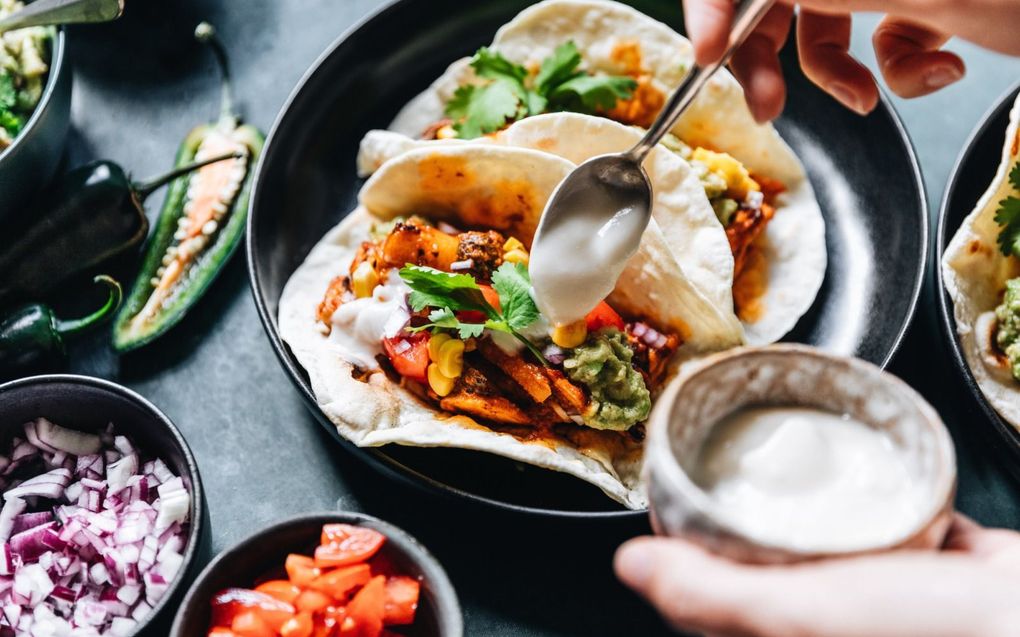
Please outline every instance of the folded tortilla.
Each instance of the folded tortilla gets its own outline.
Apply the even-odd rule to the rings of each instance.
[[[1020,98],[1011,109],[1009,123],[999,166],[991,183],[972,211],[965,219],[944,253],[942,263],[944,284],[952,300],[958,332],[967,363],[979,387],[990,403],[1004,418],[1020,431],[1020,382],[986,362],[989,335],[978,329],[980,315],[994,310],[1002,301],[1005,285],[1008,280],[1020,276],[1020,259],[1002,254],[997,244],[1000,227],[995,218],[999,202],[1015,193],[1008,179],[1009,172],[1020,158]]]
[[[757,244],[764,258],[758,267],[764,270],[754,281],[754,302],[740,312],[748,345],[766,344],[781,339],[812,306],[823,281],[827,260],[823,216],[802,164],[771,124],[757,125],[747,107],[741,87],[729,72],[721,69],[710,81],[672,132],[689,144],[725,152],[742,162],[754,174],[784,183],[787,190],[777,200],[777,212]],[[497,32],[491,48],[515,63],[534,69],[564,42],[573,41],[581,54],[583,68],[594,73],[651,75],[653,87],[666,96],[679,84],[694,60],[690,42],[667,26],[630,7],[610,0],[545,0],[526,9]],[[400,111],[387,133],[371,132],[362,145],[358,161],[359,171],[367,176],[384,162],[417,144],[413,143],[429,125],[445,118],[445,106],[459,86],[479,81],[466,58],[454,62],[441,77]],[[715,279],[728,273],[732,290],[732,257],[728,269],[717,257],[717,242],[698,243],[692,236],[666,232],[670,250],[695,285],[724,309],[733,309],[732,295],[723,295]],[[559,138],[555,147],[541,148],[577,162],[606,152],[623,151],[629,146],[624,136],[609,129],[616,144],[593,136]],[[677,225],[697,225],[708,203],[704,194],[691,192],[689,209],[676,212],[693,216]],[[548,140],[556,133],[565,135],[581,126],[575,121],[547,119],[537,128],[548,127]],[[505,142],[528,147],[537,139],[547,139],[543,131],[530,131]],[[466,141],[449,140],[429,143],[453,145]],[[671,224],[657,217],[665,231]],[[722,228],[717,219],[708,221]]]
[[[359,196],[360,205],[318,243],[288,282],[280,300],[279,321],[281,336],[307,372],[319,406],[343,436],[363,448],[388,444],[456,447],[490,452],[549,469],[564,472],[590,482],[627,507],[639,509],[648,505],[641,479],[642,444],[623,434],[570,425],[556,428],[549,438],[535,439],[530,433],[489,426],[464,415],[450,415],[423,401],[376,369],[365,377],[353,364],[360,356],[346,348],[340,334],[326,334],[316,315],[319,303],[333,278],[347,272],[358,247],[367,239],[373,222],[411,214],[464,227],[494,229],[515,236],[529,246],[542,211],[556,186],[576,166],[565,159],[540,151],[487,144],[463,143],[412,150],[385,164],[365,185]],[[661,227],[652,219],[635,256],[629,262],[609,301],[621,313],[678,333],[684,340],[675,361],[740,344],[741,329],[686,279],[670,255]]]

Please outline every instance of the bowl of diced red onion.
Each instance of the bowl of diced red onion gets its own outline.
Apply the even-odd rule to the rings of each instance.
[[[21,379],[0,385],[0,491],[3,495],[0,511],[0,637],[129,637],[139,634],[176,597],[197,550],[203,518],[201,484],[195,460],[179,431],[165,415],[139,395],[112,382],[82,376],[52,375]]]

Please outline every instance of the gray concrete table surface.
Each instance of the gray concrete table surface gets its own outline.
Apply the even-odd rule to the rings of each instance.
[[[255,313],[240,253],[192,316],[160,344],[139,355],[118,359],[96,340],[72,351],[71,371],[114,379],[137,390],[161,407],[180,426],[198,458],[208,495],[213,552],[219,551],[270,522],[296,513],[342,507],[387,517],[424,541],[444,563],[461,595],[469,635],[641,635],[667,632],[654,614],[613,580],[610,569],[613,548],[626,537],[647,531],[646,524],[553,522],[516,518],[435,497],[386,481],[341,450],[312,418],[275,359]],[[236,93],[248,120],[267,130],[302,73],[337,35],[381,4],[382,0],[178,0],[172,3],[131,1],[121,24],[71,29],[71,55],[75,68],[72,133],[64,163],[70,167],[94,158],[113,158],[141,177],[168,169],[178,143],[193,125],[215,118],[218,103],[217,75],[210,55],[190,43],[190,29],[202,18],[215,23],[233,56]],[[977,430],[985,426],[975,404],[946,389],[959,383],[936,324],[933,283],[929,279],[913,330],[892,368],[935,401],[957,440],[961,472],[958,507],[984,523],[1020,528],[1020,493]],[[950,43],[968,62],[968,77],[958,85],[933,97],[912,101],[894,100],[913,138],[924,170],[933,219],[951,168],[972,128],[996,98],[1020,76],[1020,62],[958,42]],[[854,28],[853,51],[874,69],[869,42],[877,16],[862,16]],[[156,215],[160,196],[149,202],[150,215]]]

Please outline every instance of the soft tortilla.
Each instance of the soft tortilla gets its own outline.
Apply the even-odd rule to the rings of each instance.
[[[315,311],[331,280],[346,269],[374,221],[412,212],[454,223],[502,229],[529,243],[548,196],[575,164],[549,154],[531,150],[478,144],[458,144],[414,150],[386,164],[362,189],[359,207],[325,236],[288,281],[280,301],[279,320],[281,335],[308,373],[318,404],[344,437],[363,447],[394,443],[413,446],[446,446],[486,451],[575,476],[598,486],[609,496],[631,509],[646,508],[647,502],[640,474],[642,446],[625,436],[581,427],[564,427],[561,436],[531,442],[464,417],[443,414],[378,372],[369,374],[366,382],[353,378],[352,357],[338,339],[325,335]],[[660,228],[652,221],[636,256],[630,261],[612,301],[626,313],[656,316],[656,323],[682,330],[687,338],[681,357],[705,350],[723,349],[738,344],[741,335],[728,327],[717,308],[683,278],[666,252]]]
[[[981,349],[975,330],[975,323],[981,314],[993,310],[1001,303],[1006,281],[1020,275],[1020,261],[1015,257],[1003,255],[996,244],[1000,228],[994,218],[1000,201],[1015,194],[1008,180],[1008,174],[1020,157],[1020,98],[1010,112],[1010,121],[999,166],[990,186],[964,221],[945,251],[942,261],[944,284],[953,302],[957,329],[967,362],[983,394],[1004,419],[1020,430],[1020,382],[993,374],[982,360]]]
[[[783,182],[788,191],[778,199],[778,213],[758,245],[768,262],[767,284],[754,312],[746,312],[743,317],[747,343],[753,345],[772,343],[790,331],[812,304],[823,281],[827,262],[824,221],[812,188],[801,163],[771,125],[757,125],[747,107],[741,86],[725,69],[712,78],[673,131],[686,142],[726,152],[743,162],[753,173]],[[545,0],[526,9],[498,31],[491,47],[513,61],[532,69],[564,42],[575,41],[587,70],[615,74],[632,73],[636,67],[653,78],[652,84],[666,95],[679,83],[694,60],[690,42],[667,26],[621,3],[604,0]],[[455,62],[429,88],[402,109],[390,126],[390,131],[416,139],[426,127],[444,117],[444,107],[459,85],[477,81],[467,58]],[[359,154],[359,170],[365,175],[409,145],[394,136],[379,137]],[[586,153],[586,145],[602,145],[589,139],[574,139],[573,161],[582,155],[593,156],[599,152]],[[692,280],[707,297],[718,298],[718,289],[699,280],[695,268],[690,269]],[[685,246],[671,245],[672,251],[682,264]],[[698,249],[713,254],[713,245]]]

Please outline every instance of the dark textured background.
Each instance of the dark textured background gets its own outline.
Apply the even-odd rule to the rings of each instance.
[[[341,507],[371,513],[400,525],[425,542],[443,562],[461,596],[469,635],[645,635],[663,631],[655,615],[613,581],[609,568],[613,548],[624,538],[647,530],[633,523],[552,522],[517,518],[439,499],[384,481],[337,447],[311,416],[276,361],[258,321],[239,253],[205,300],[184,324],[142,355],[117,359],[96,339],[73,350],[71,371],[114,379],[136,389],[163,409],[182,429],[197,457],[208,492],[213,551],[218,551],[270,522],[298,512]],[[203,18],[215,23],[232,54],[237,94],[246,117],[266,131],[301,74],[333,39],[383,2],[376,0],[129,0],[125,19],[114,25],[71,29],[71,58],[75,68],[72,134],[66,155],[67,166],[102,157],[115,159],[141,177],[169,168],[178,143],[193,125],[216,117],[218,105],[216,73],[210,55],[192,43],[190,30]],[[932,399],[953,431],[961,461],[959,508],[985,523],[1020,528],[1020,493],[999,462],[975,404],[962,390],[936,326],[934,295],[929,279],[913,330],[891,368]],[[1020,62],[954,43],[968,63],[969,75],[961,84],[936,96],[911,102],[895,100],[919,151],[933,210],[937,208],[948,174],[970,130],[996,98],[1020,76]],[[854,50],[873,67],[869,31],[877,18],[865,15],[855,32]],[[149,204],[150,215],[158,211],[159,194]]]

